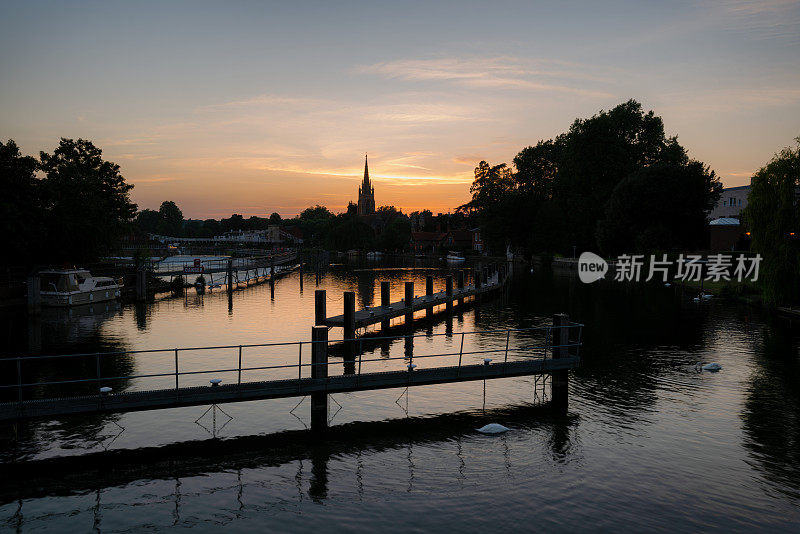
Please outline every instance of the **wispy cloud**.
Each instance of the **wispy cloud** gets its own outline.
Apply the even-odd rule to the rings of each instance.
[[[800,42],[800,0],[722,0],[719,4],[729,15],[731,20],[736,28],[753,33],[756,37],[787,40],[795,43]]]
[[[590,86],[606,80],[595,74],[586,66],[572,64],[558,61],[526,60],[510,57],[451,57],[449,58],[415,59],[405,59],[358,66],[353,69],[357,73],[375,74],[387,78],[414,81],[448,82],[476,88],[501,89],[518,89],[576,94],[595,97],[606,97],[611,95],[607,92]],[[584,83],[564,83],[568,81]]]

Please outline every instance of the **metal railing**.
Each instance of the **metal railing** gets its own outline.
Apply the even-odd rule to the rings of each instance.
[[[438,358],[457,358],[457,364],[443,367],[461,367],[470,363],[464,361],[474,356],[502,355],[504,365],[509,363],[509,354],[521,354],[528,360],[535,358],[543,360],[554,357],[554,350],[563,351],[562,357],[579,357],[583,324],[571,322],[563,326],[550,326],[451,333],[422,334],[316,341],[304,341],[174,348],[49,355],[22,356],[0,359],[0,365],[16,364],[16,383],[0,385],[0,392],[17,389],[16,401],[53,397],[25,397],[24,392],[33,389],[43,392],[49,386],[82,385],[96,384],[93,391],[58,395],[62,397],[100,394],[101,385],[120,381],[174,378],[174,389],[177,395],[182,386],[181,377],[209,375],[235,374],[237,385],[287,378],[275,376],[243,381],[242,372],[271,371],[297,369],[298,389],[303,378],[310,379],[312,366],[343,366],[343,375],[361,375],[364,365],[381,362],[384,368],[377,372],[412,370],[415,361]],[[33,364],[79,358],[94,360],[93,376],[60,380],[24,381],[26,368]],[[138,363],[147,361],[139,358],[143,355],[168,355],[172,369],[168,372],[115,375],[102,375],[102,362],[111,358],[135,355]],[[201,351],[220,351],[233,350],[238,363],[234,366],[195,370],[181,370],[181,353]],[[277,347],[297,350],[297,363],[248,366],[242,364],[249,349]],[[311,347],[316,343],[344,346],[351,353],[340,361],[334,360],[316,364],[311,361],[311,351],[305,351],[307,361],[304,363],[304,346]],[[444,337],[454,341],[458,337],[459,350],[429,354],[413,354],[414,339],[429,340]],[[402,356],[387,356],[364,358],[364,344],[385,346],[401,340],[413,350]],[[497,347],[465,350],[464,343],[467,336],[478,336],[479,344],[491,340],[499,342]],[[562,328],[568,331],[567,344],[553,344],[553,330]],[[387,362],[402,361],[406,363],[401,369],[385,369]],[[533,343],[511,344],[512,333],[515,337],[515,342],[529,340]],[[184,388],[198,386],[183,384]],[[473,363],[488,363],[484,360]],[[13,402],[12,397],[4,400]],[[305,368],[309,372],[304,376]]]

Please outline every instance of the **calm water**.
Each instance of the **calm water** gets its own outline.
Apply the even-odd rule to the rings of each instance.
[[[415,340],[414,355],[441,352],[460,342],[458,332],[543,325],[558,311],[585,323],[582,367],[571,375],[569,413],[558,416],[541,403],[541,384],[531,378],[488,381],[484,398],[482,382],[413,388],[406,397],[400,389],[335,396],[331,403],[332,433],[327,443],[314,443],[305,428],[309,420],[307,400],[291,413],[297,399],[223,405],[231,420],[218,411],[216,424],[203,407],[98,417],[67,418],[21,426],[15,441],[12,427],[2,428],[2,461],[36,460],[30,480],[4,478],[0,495],[0,529],[27,531],[130,531],[191,528],[195,531],[241,531],[274,529],[284,531],[486,531],[491,529],[720,531],[765,530],[797,531],[800,526],[800,332],[797,325],[730,302],[694,303],[677,288],[581,284],[573,279],[543,274],[518,277],[508,295],[448,320],[420,328],[419,334],[455,333]],[[165,299],[151,304],[47,314],[32,324],[15,315],[4,316],[5,352],[11,354],[32,348],[45,353],[122,350],[309,340],[313,320],[314,274],[305,274],[303,293],[297,272],[277,282],[273,298],[267,284],[236,291],[229,300],[224,292]],[[428,271],[367,270],[333,266],[318,286],[328,290],[328,314],[340,313],[342,290],[356,290],[358,306],[377,304],[380,279],[393,281],[393,301],[401,297],[403,280],[414,279],[420,294]],[[143,355],[116,358],[107,370],[125,374],[169,370],[171,356]],[[215,354],[187,354],[186,369],[213,364],[226,367],[235,354],[223,351]],[[245,357],[252,362],[296,362],[296,355],[257,350]],[[513,429],[502,436],[483,436],[473,429],[495,421]],[[503,346],[506,336],[467,339],[465,348]],[[367,350],[374,357],[403,355],[402,342]],[[724,370],[715,374],[694,372],[694,362],[721,362]],[[114,387],[136,390],[159,385],[145,379],[119,382]],[[105,449],[111,451],[102,462],[89,455]],[[436,288],[443,287],[443,272],[436,272]],[[513,336],[511,348],[530,340]],[[65,377],[72,368],[52,370]],[[391,361],[372,364],[386,369]]]

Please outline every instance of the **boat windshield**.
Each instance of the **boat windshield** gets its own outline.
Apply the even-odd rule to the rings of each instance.
[[[42,273],[40,276],[40,291],[54,291],[63,292],[74,291],[78,289],[78,287],[73,275],[64,274],[62,273]]]

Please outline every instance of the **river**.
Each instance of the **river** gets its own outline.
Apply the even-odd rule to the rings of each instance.
[[[679,287],[609,282],[586,285],[567,275],[517,273],[507,294],[416,330],[415,355],[452,346],[461,332],[546,325],[559,311],[584,324],[581,368],[571,373],[568,412],[560,415],[541,402],[539,383],[531,377],[488,381],[467,383],[335,395],[331,407],[331,438],[322,443],[310,437],[308,400],[293,412],[297,399],[225,404],[196,423],[205,406],[107,416],[75,417],[2,428],[2,461],[34,461],[35,481],[4,478],[0,495],[0,526],[8,531],[133,531],[184,528],[196,531],[372,531],[403,532],[517,530],[574,531],[798,531],[800,521],[800,328],[788,321],[747,306],[719,300],[697,303]],[[401,299],[404,280],[413,280],[421,295],[426,274],[434,274],[436,289],[444,288],[444,271],[358,264],[330,266],[316,285],[314,273],[293,273],[277,281],[273,295],[267,283],[242,289],[229,296],[223,291],[157,299],[154,303],[101,306],[67,315],[50,311],[32,322],[16,312],[4,314],[5,354],[103,351],[250,344],[310,339],[315,289],[327,289],[329,314],[340,313],[342,291],[355,290],[357,307],[378,304],[380,280],[391,280],[393,301]],[[113,361],[113,372],[133,374],[171,369],[170,356],[131,354]],[[296,355],[266,350],[246,356],[257,362],[296,362]],[[226,364],[235,351],[220,351],[185,365]],[[80,459],[108,448],[103,466],[82,471]],[[512,428],[500,436],[485,436],[474,430],[492,421]],[[132,390],[157,386],[156,380],[121,381],[119,387]],[[402,343],[368,349],[370,354],[404,354]],[[695,362],[720,362],[719,373],[696,372]],[[468,340],[468,346],[496,346],[506,339]],[[48,460],[59,466],[58,476],[46,473]],[[514,336],[510,348],[525,341]]]

